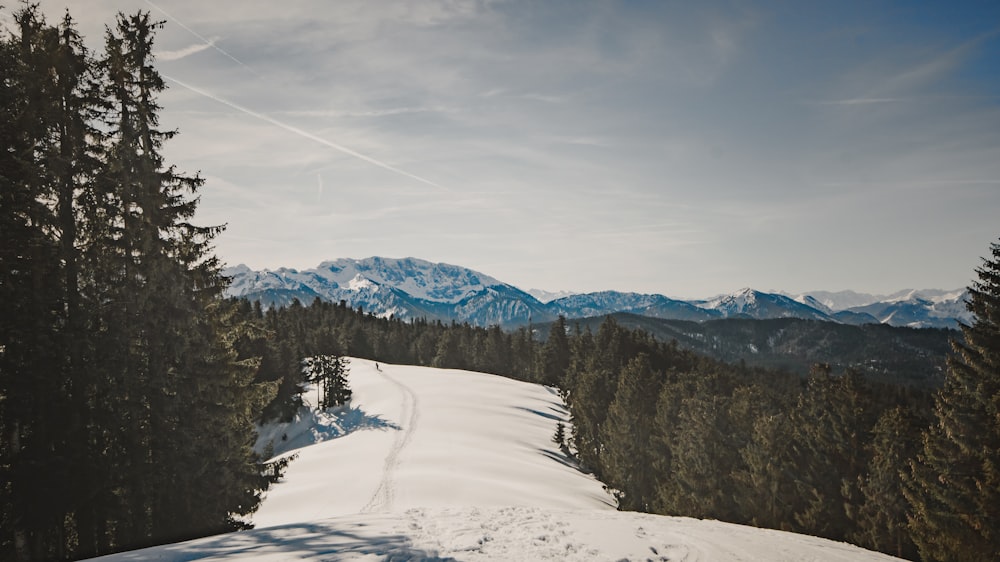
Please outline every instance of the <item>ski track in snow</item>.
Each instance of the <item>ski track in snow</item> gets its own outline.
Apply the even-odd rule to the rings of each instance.
[[[361,513],[383,512],[391,510],[395,494],[395,471],[399,464],[399,455],[409,443],[416,428],[419,418],[419,407],[418,400],[411,388],[383,370],[381,375],[394,385],[400,392],[402,396],[402,407],[401,420],[403,427],[396,436],[390,451],[386,457],[380,482],[369,502],[361,509]]]

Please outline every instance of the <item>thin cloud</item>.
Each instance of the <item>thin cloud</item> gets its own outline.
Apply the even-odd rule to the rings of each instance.
[[[890,103],[897,103],[907,101],[905,98],[881,97],[860,97],[835,100],[826,100],[812,103],[816,105],[835,106],[859,106]]]
[[[303,117],[357,118],[374,117],[384,117],[409,114],[430,113],[453,113],[458,110],[440,106],[434,107],[402,107],[381,109],[363,110],[291,110],[276,112],[285,115]]]
[[[606,139],[589,136],[567,137],[559,136],[550,137],[551,142],[564,144],[599,147],[605,148],[610,147],[614,144]]]
[[[403,170],[333,142],[327,140],[261,113],[252,110],[166,75],[162,75],[164,78],[182,87],[251,116],[259,119],[302,137],[387,170],[448,192],[448,189],[434,182]]]
[[[203,51],[213,47],[215,42],[218,38],[209,39],[209,43],[196,44],[182,49],[167,51],[160,51],[155,54],[157,60],[164,61],[175,61]]]
[[[903,69],[896,73],[887,75],[882,81],[869,90],[871,99],[888,98],[885,94],[906,93],[922,89],[930,85],[941,81],[954,71],[979,50],[982,46],[1000,33],[1000,27],[972,38],[952,48],[939,53],[919,63]]]
[[[149,0],[144,0],[147,4],[160,12],[170,20],[200,40],[205,46],[205,48],[211,48],[253,73],[259,76],[258,72],[215,44],[218,38],[214,38],[210,40],[204,37],[164,10],[160,7]],[[172,59],[163,59],[167,61]]]
[[[537,93],[527,93],[520,96],[523,99],[538,101],[546,103],[558,104],[568,101],[568,97],[564,96],[549,95]]]

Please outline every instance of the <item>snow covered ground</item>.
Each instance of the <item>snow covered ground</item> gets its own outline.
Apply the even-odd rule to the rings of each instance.
[[[551,440],[557,422],[568,416],[556,393],[544,387],[480,373],[380,364],[355,358],[351,363],[350,383],[355,395],[350,404],[332,412],[304,412],[295,422],[264,428],[259,447],[271,442],[276,455],[298,455],[289,465],[284,480],[272,488],[253,519],[256,529],[106,557],[110,561],[152,560],[178,562],[192,560],[643,560],[772,561],[781,560],[880,561],[894,558],[818,538],[710,521],[619,512],[599,481],[576,470]],[[315,393],[306,392],[306,401],[315,400]]]

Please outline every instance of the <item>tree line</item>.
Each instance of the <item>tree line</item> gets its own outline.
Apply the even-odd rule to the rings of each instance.
[[[78,558],[241,528],[275,474],[251,451],[257,415],[274,396],[275,385],[256,380],[257,359],[238,353],[237,344],[251,335],[235,304],[220,298],[226,282],[209,244],[221,229],[192,224],[201,178],[183,174],[163,160],[161,149],[175,133],[159,129],[157,97],[165,85],[153,65],[153,40],[160,25],[147,14],[121,15],[106,29],[103,53],[89,53],[68,12],[57,25],[48,24],[35,5],[27,4],[14,13],[15,28],[0,44],[0,314],[0,559],[11,560]]]

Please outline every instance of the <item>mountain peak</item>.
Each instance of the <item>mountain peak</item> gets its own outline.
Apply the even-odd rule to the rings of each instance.
[[[357,292],[360,291],[369,290],[373,292],[378,292],[379,286],[359,273],[347,283],[349,290]]]

